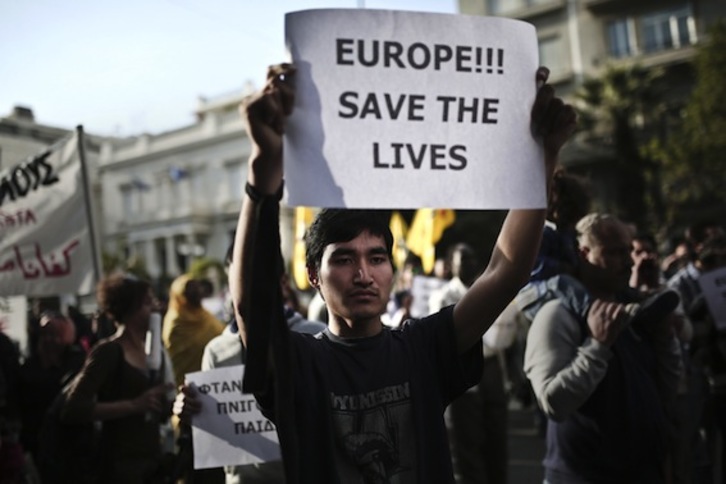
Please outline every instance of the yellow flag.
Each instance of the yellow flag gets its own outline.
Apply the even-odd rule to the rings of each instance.
[[[313,220],[313,209],[306,207],[295,207],[295,240],[293,250],[293,261],[292,265],[294,281],[298,289],[305,290],[309,288],[309,280],[308,282],[305,260],[305,249],[304,238],[305,232]]]
[[[421,260],[423,269],[425,273],[429,273],[433,268],[435,257],[435,246],[433,240],[433,230],[434,226],[433,221],[433,209],[418,209],[415,214],[407,238],[407,245],[410,251],[419,256]]]
[[[440,240],[445,230],[455,222],[455,211],[451,209],[438,209],[434,211],[433,234],[433,240],[434,244]]]
[[[393,262],[396,268],[400,270],[402,269],[407,255],[407,250],[405,239],[408,229],[407,224],[399,211],[392,211],[390,222],[389,224],[394,240],[392,254],[393,252]]]
[[[421,258],[423,270],[426,274],[430,273],[433,269],[435,261],[435,245],[441,238],[446,228],[453,224],[455,219],[455,211],[448,209],[420,209],[416,211],[406,239],[408,249]]]

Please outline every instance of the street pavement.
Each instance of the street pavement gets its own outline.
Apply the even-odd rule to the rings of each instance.
[[[508,440],[509,460],[509,469],[508,484],[524,484],[543,483],[543,473],[542,460],[545,450],[545,442],[544,437],[539,436],[536,429],[534,409],[522,409],[510,405],[509,414]]]

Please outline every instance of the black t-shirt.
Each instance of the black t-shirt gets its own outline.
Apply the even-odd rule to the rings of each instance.
[[[290,332],[293,389],[299,470],[299,482],[342,483],[389,482],[393,483],[454,482],[443,415],[446,405],[480,380],[482,364],[482,351],[480,342],[460,356],[457,351],[453,323],[453,306],[424,319],[408,321],[398,329],[385,329],[376,336],[357,339],[341,339],[327,331],[314,336]],[[264,412],[274,420],[272,399],[270,394],[257,396]]]

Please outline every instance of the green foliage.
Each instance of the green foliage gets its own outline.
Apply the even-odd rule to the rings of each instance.
[[[663,187],[668,196],[667,214],[669,223],[686,225],[694,220],[689,220],[696,214],[708,215],[709,207],[714,208],[714,216],[726,205],[726,191],[722,188],[726,177],[726,89],[726,21],[720,20],[711,30],[707,41],[699,49],[694,63],[697,81],[688,103],[682,113],[682,123],[667,139],[650,147],[663,161]]]
[[[102,260],[102,270],[104,275],[108,275],[118,271],[132,274],[141,279],[150,280],[151,278],[146,267],[144,259],[140,257],[132,257],[126,260],[119,252],[111,253],[102,250],[101,258]]]
[[[148,281],[152,279],[146,267],[145,260],[141,257],[137,256],[129,258],[126,262],[126,272],[130,273],[141,279],[147,280]]]
[[[655,169],[655,164],[644,148],[648,145],[653,132],[658,132],[652,128],[659,124],[666,110],[664,72],[658,69],[648,69],[636,66],[609,66],[601,77],[586,79],[576,97],[581,101],[580,120],[581,128],[590,143],[612,152],[615,157],[614,164],[608,168],[613,171],[618,182],[617,186],[608,188],[615,190],[614,197],[617,214],[645,229],[656,222],[648,216],[658,204],[659,195],[652,185],[655,178],[649,173]],[[594,206],[601,204],[602,200],[594,200]]]
[[[217,280],[217,284],[223,285],[226,278],[224,266],[221,262],[212,258],[205,257],[199,258],[193,260],[189,268],[188,272],[192,277],[200,279],[203,278],[215,277]]]
[[[662,81],[664,73],[658,69],[647,69],[637,65],[625,67],[610,66],[600,78],[590,78],[585,80],[578,95],[579,99],[585,103],[582,113],[584,128],[596,134],[613,136],[623,129],[636,129],[658,114],[663,96]]]
[[[110,274],[118,270],[124,270],[124,265],[123,258],[117,253],[111,253],[104,250],[101,255],[102,263],[102,270],[105,275]]]

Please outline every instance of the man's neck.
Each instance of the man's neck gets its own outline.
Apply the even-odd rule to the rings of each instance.
[[[332,316],[328,324],[329,329],[331,333],[341,338],[362,338],[374,336],[378,334],[382,331],[383,327],[380,317],[362,320],[352,320],[336,316]]]

